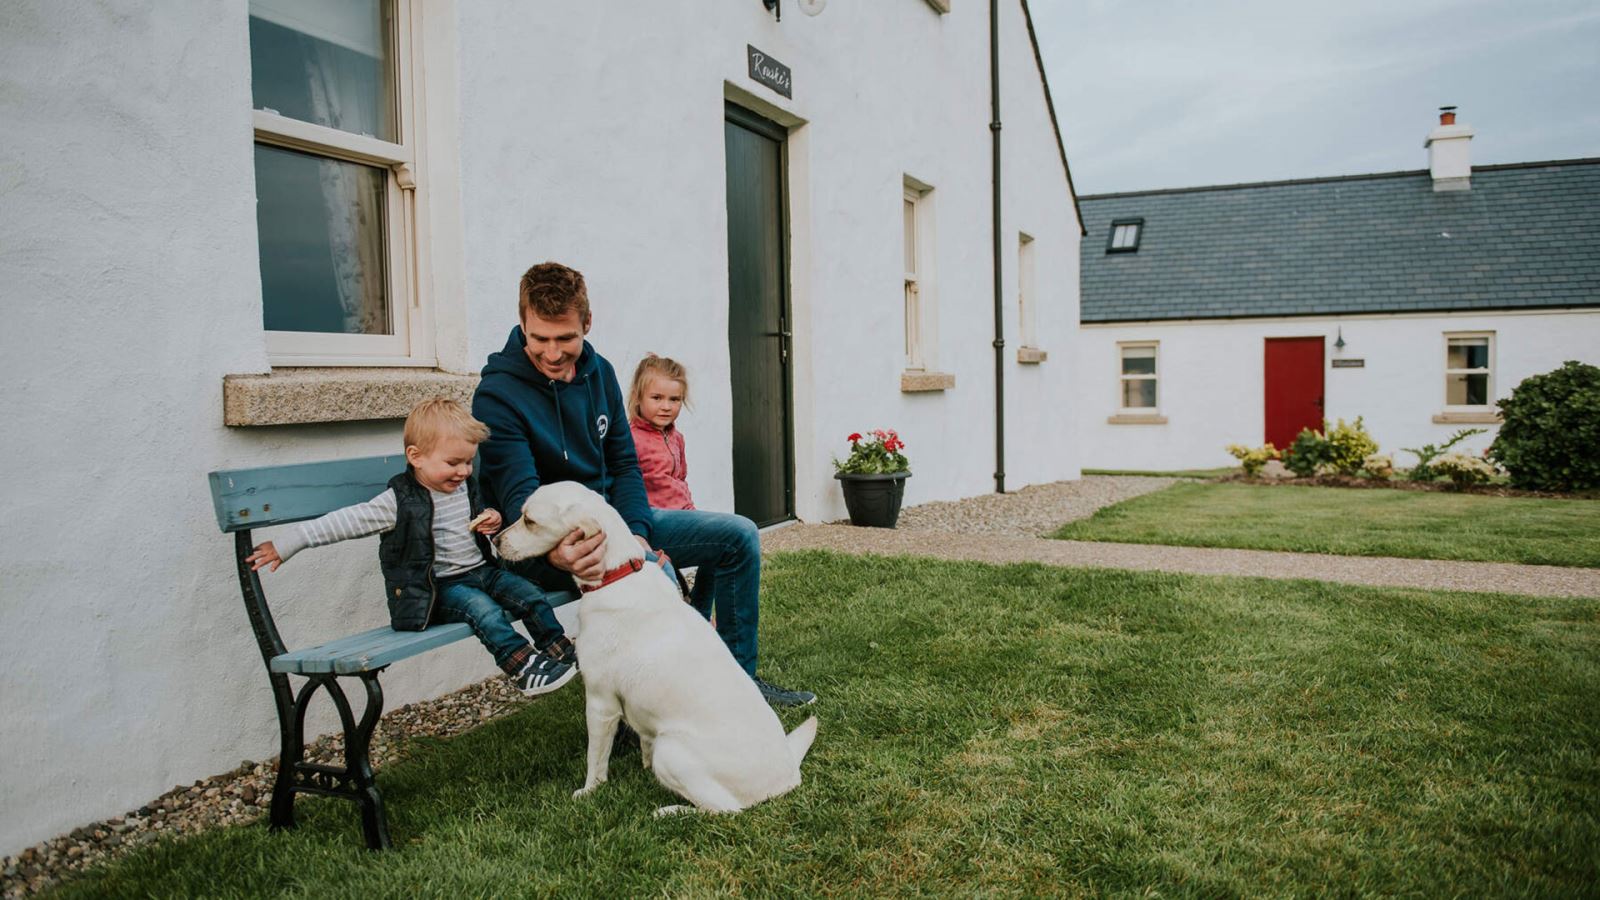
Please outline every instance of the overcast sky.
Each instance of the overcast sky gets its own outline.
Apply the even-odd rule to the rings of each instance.
[[[1600,156],[1600,2],[1593,0],[1059,0],[1031,0],[1030,4],[1072,173],[1079,194],[1421,169],[1428,165],[1422,141],[1437,122],[1437,106],[1458,105],[1458,122],[1473,126],[1472,159],[1474,165]]]

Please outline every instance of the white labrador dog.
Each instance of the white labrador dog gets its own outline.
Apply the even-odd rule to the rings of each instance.
[[[625,720],[639,735],[643,762],[665,787],[694,804],[659,808],[656,815],[692,810],[733,813],[796,788],[802,780],[799,769],[819,725],[814,715],[786,736],[779,720],[709,623],[682,600],[676,586],[660,568],[644,560],[643,550],[619,514],[596,493],[575,481],[543,485],[527,499],[520,518],[496,538],[499,553],[510,561],[546,554],[576,527],[587,536],[605,531],[603,564],[607,573],[627,572],[614,580],[581,582],[586,591],[578,604],[579,627],[575,639],[585,691],[588,744],[586,781],[574,796],[588,795],[607,779],[609,759],[619,720]]]

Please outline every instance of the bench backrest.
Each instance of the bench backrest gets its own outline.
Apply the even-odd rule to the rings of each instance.
[[[402,454],[352,459],[210,472],[209,479],[216,518],[221,532],[228,533],[315,518],[336,509],[369,500],[383,492],[392,477],[405,470],[406,460]]]

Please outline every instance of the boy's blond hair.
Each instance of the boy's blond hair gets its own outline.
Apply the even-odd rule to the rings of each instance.
[[[421,452],[427,453],[444,437],[459,437],[475,444],[482,443],[489,435],[490,431],[487,425],[473,418],[457,401],[446,398],[435,398],[418,403],[409,414],[404,424],[403,441],[406,447],[416,446]]]
[[[660,377],[678,381],[682,386],[682,401],[685,408],[689,403],[689,388],[685,367],[673,359],[659,356],[653,353],[647,353],[637,366],[633,378],[628,403],[630,417],[638,416],[646,383],[650,377]]]

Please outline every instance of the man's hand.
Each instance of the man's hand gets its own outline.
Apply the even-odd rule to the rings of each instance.
[[[250,564],[253,571],[258,571],[265,567],[274,572],[283,562],[272,541],[267,541],[257,546],[252,554],[246,557],[245,561]]]
[[[547,554],[547,559],[552,566],[587,581],[597,581],[605,574],[602,561],[605,536],[604,531],[598,531],[592,536],[585,539],[581,529],[575,529]]]
[[[487,535],[492,535],[499,530],[502,524],[502,515],[495,509],[485,509],[472,523],[472,531]]]

